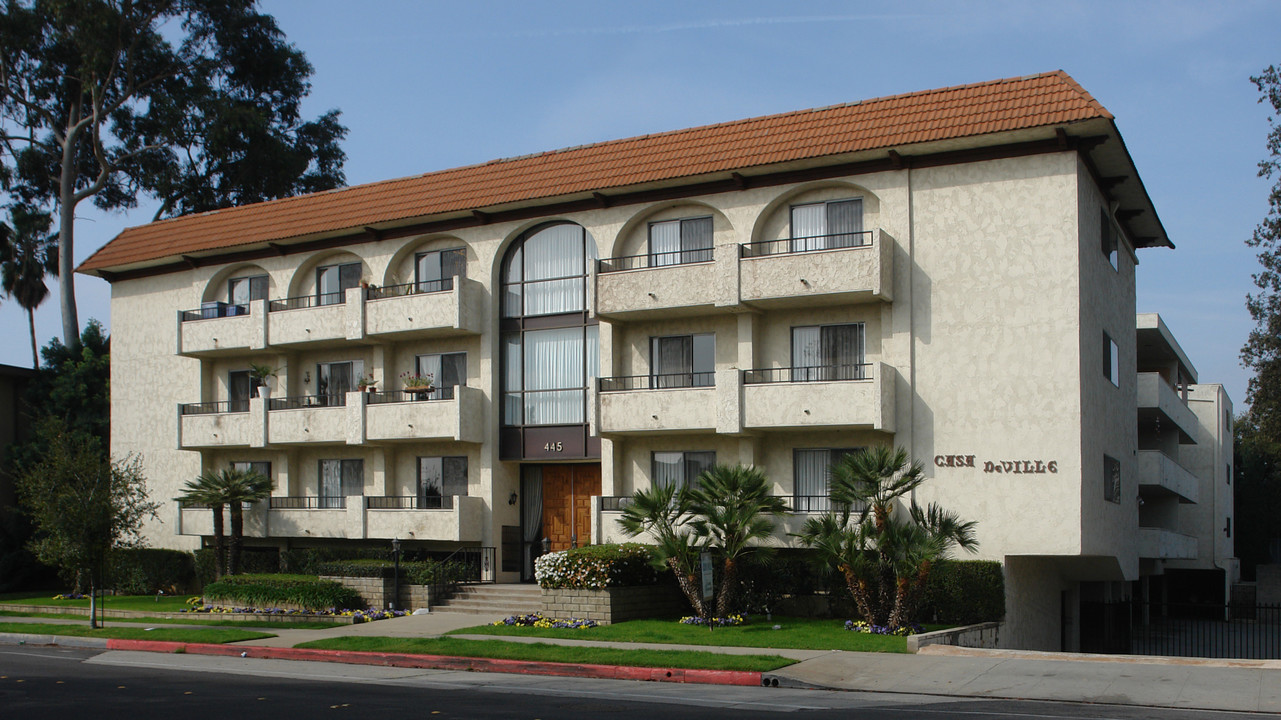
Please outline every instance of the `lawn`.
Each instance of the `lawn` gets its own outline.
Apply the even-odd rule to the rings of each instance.
[[[615,665],[645,667],[751,671],[766,672],[795,663],[795,660],[773,655],[729,655],[698,651],[664,651],[637,649],[622,649],[551,645],[540,643],[515,643],[498,640],[468,640],[456,638],[406,638],[349,636],[306,642],[295,647],[340,650],[432,655],[585,664]]]
[[[109,595],[102,599],[102,606],[107,609],[167,613],[177,612],[188,607],[186,601],[191,595],[173,595],[159,596],[149,595],[121,596]],[[35,593],[27,592],[0,595],[0,608],[5,604],[39,605],[50,607],[72,607],[89,608],[89,598],[75,600],[53,600],[54,593],[47,592]]]
[[[226,628],[158,628],[154,629],[109,627],[94,629],[87,625],[23,623],[10,623],[0,622],[0,633],[9,633],[90,637],[121,639],[165,641],[220,644],[275,637],[273,634]]]
[[[346,623],[341,623],[318,621],[291,621],[235,620],[198,619],[218,616],[198,614],[184,614],[171,617],[148,616],[128,617],[112,617],[108,619],[112,622],[155,624],[178,624],[185,625],[242,628],[294,629],[329,629]],[[71,615],[63,613],[41,612],[21,612],[0,610],[0,617],[24,617],[54,619],[84,619],[87,623],[87,616]]]
[[[671,619],[664,620],[650,619],[629,621],[587,629],[562,629],[482,625],[452,631],[448,634],[567,638],[582,640],[746,647],[903,653],[907,651],[905,638],[846,631],[842,620],[776,616],[771,620],[756,616],[746,625],[709,630],[705,627],[685,625]],[[927,626],[928,631],[946,626]]]

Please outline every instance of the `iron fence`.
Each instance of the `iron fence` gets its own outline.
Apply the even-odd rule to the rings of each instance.
[[[688,264],[709,262],[713,261],[713,250],[710,248],[673,251],[607,258],[598,260],[598,272],[602,274],[619,271],[663,267]]]
[[[268,407],[269,410],[287,410],[309,408],[340,407],[346,405],[346,393],[327,395],[318,395],[296,396],[280,398],[270,398]]]
[[[1113,602],[1082,601],[1081,606],[1081,648],[1083,652],[1182,657],[1255,659],[1281,659],[1281,605],[1262,605],[1254,603],[1196,604],[1136,600]]]
[[[270,312],[274,312],[333,305],[344,304],[346,299],[346,293],[344,292],[322,293],[312,295],[270,300],[268,310]]]
[[[873,232],[869,231],[819,235],[740,244],[740,257],[745,258],[821,251],[825,250],[862,247],[871,247]]]
[[[270,509],[345,509],[347,499],[343,496],[274,496],[270,498],[269,505]]]
[[[406,496],[370,496],[365,498],[366,509],[429,510],[449,510],[454,508],[454,496],[425,496],[410,495]]]
[[[424,281],[379,287],[371,286],[366,289],[366,300],[373,300],[429,293],[445,292],[453,289],[454,277],[447,277],[438,280]]]
[[[857,364],[750,369],[742,371],[744,384],[755,384],[865,380],[872,378],[869,370],[871,363]]]
[[[688,372],[686,373],[677,373],[599,378],[598,385],[601,392],[699,387],[713,387],[715,383],[715,372]]]
[[[220,302],[210,302],[204,304],[200,309],[180,311],[180,317],[182,322],[238,316],[246,316],[250,314],[249,306],[245,304],[239,304]]]
[[[197,415],[242,412],[248,412],[249,406],[248,400],[235,400],[228,401],[180,404],[180,415]]]
[[[405,390],[395,390],[367,393],[367,404],[380,404],[436,400],[451,400],[455,398],[455,386],[441,386],[429,392],[412,392]]]

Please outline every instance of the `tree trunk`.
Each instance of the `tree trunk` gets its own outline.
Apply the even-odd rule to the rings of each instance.
[[[69,348],[78,347],[80,335],[74,288],[75,267],[74,258],[74,228],[76,197],[75,179],[77,174],[76,147],[80,139],[80,131],[68,132],[62,148],[59,188],[59,229],[58,233],[59,275],[58,279],[63,335],[63,343]],[[80,116],[78,103],[68,119],[68,127],[77,122]]]
[[[857,610],[865,621],[871,622],[872,615],[867,583],[863,580],[857,577],[851,567],[845,563],[838,567],[845,578],[849,590],[854,600]]]
[[[33,360],[33,369],[39,369],[39,360],[36,335],[34,319],[34,308],[27,308]]]
[[[736,598],[738,566],[732,558],[725,558],[722,580],[717,599],[716,610],[718,617],[728,617],[734,609],[733,603]]]
[[[221,579],[225,573],[225,559],[224,522],[223,505],[219,503],[213,506],[213,547],[215,579]]]
[[[237,575],[240,571],[241,549],[243,541],[243,505],[238,501],[230,503],[231,531],[229,546],[227,571],[229,575]]]
[[[94,629],[98,628],[96,609],[97,591],[97,587],[96,582],[90,581],[90,627]]]
[[[701,589],[696,582],[694,576],[681,567],[675,558],[668,558],[667,563],[675,576],[681,589],[691,606],[699,617],[708,618],[707,611],[701,596]]]

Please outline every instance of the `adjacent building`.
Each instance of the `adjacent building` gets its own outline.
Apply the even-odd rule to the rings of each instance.
[[[827,506],[827,467],[845,452],[881,443],[903,446],[925,463],[931,479],[919,493],[979,522],[980,557],[1003,561],[1007,578],[1007,645],[1043,649],[1079,648],[1079,602],[1163,588],[1148,579],[1176,568],[1234,573],[1230,540],[1219,531],[1232,497],[1217,485],[1230,469],[1230,403],[1217,386],[1196,386],[1193,368],[1159,319],[1135,315],[1136,254],[1172,246],[1109,112],[1065,73],[1053,72],[607,142],[159,222],[124,231],[79,268],[112,282],[114,450],[142,453],[155,498],[170,498],[202,470],[237,465],[260,469],[276,483],[272,499],[249,513],[251,543],[276,546],[403,543],[421,549],[485,548],[489,577],[501,583],[528,580],[540,549],[619,540],[618,511],[633,491],[658,483],[688,483],[713,462],[759,465],[795,511],[778,539]],[[155,545],[195,548],[210,533],[208,511],[184,510],[175,501],[146,532]],[[260,398],[250,362],[275,369]]]

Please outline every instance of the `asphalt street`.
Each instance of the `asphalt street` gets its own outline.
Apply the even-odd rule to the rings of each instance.
[[[33,646],[0,648],[0,717],[180,718],[187,720],[235,718],[239,720],[313,720],[318,717],[507,718],[538,719],[598,717],[639,718],[741,718],[793,713],[822,718],[947,718],[1130,719],[1245,718],[1246,713],[1178,710],[1050,702],[977,700],[899,694],[686,685],[425,670],[224,657],[123,652]]]

